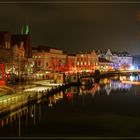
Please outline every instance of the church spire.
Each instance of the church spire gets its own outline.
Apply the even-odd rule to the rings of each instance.
[[[27,23],[26,25],[22,25],[21,32],[22,35],[27,35],[29,32],[29,25]]]

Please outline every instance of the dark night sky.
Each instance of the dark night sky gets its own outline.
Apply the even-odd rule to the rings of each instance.
[[[69,53],[75,53],[81,51],[88,51],[101,49],[102,50],[106,50],[109,48],[114,51],[127,51],[132,54],[140,54],[140,22],[137,18],[138,13],[140,10],[140,3],[111,3],[88,3],[84,2],[74,3],[71,2],[67,3],[48,3],[43,3],[7,3],[0,3],[0,31],[9,31],[12,33],[19,33],[21,29],[21,25],[27,23],[29,24],[33,47],[36,47],[38,45],[49,45],[47,46],[58,48],[68,52]]]

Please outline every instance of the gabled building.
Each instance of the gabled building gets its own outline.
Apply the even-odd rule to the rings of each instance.
[[[79,72],[80,71],[93,70],[97,69],[98,65],[98,56],[94,50],[92,52],[88,53],[80,53],[76,54],[77,61],[76,59],[77,63],[76,66]]]
[[[131,55],[127,52],[111,52],[111,51],[109,48],[106,53],[105,58],[110,61],[114,63],[113,64],[114,69],[130,69],[133,63],[133,59],[132,55]]]
[[[11,37],[11,43],[13,51],[13,60],[14,68],[16,73],[24,74],[28,74],[32,73],[33,62],[32,59],[32,46],[31,39],[29,31],[29,28],[27,24],[26,26],[22,26],[25,28],[22,28],[21,34],[13,34]]]
[[[21,29],[26,31],[23,32],[22,30],[21,34],[15,34],[11,36],[11,42],[12,46],[16,46],[14,45],[20,46],[21,42],[23,46],[25,51],[25,58],[32,58],[32,49],[31,38],[29,30],[29,28],[26,24],[25,29]]]
[[[122,52],[118,53],[119,60],[118,61],[120,68],[121,69],[122,69],[126,70],[131,68],[133,64],[133,59],[132,55],[131,55],[127,52]]]
[[[31,38],[29,32],[29,27],[28,30],[26,28],[26,32],[22,32],[21,34],[13,35],[9,32],[8,31],[4,31],[0,32],[0,64],[3,64],[4,70],[4,76],[6,80],[7,76],[8,75],[17,74],[17,76],[25,73],[25,71],[29,70],[25,67],[30,64],[29,63],[29,62],[32,57],[32,53]],[[0,74],[1,76],[1,72]]]
[[[23,44],[25,51],[25,58],[32,58],[32,50],[31,41],[30,34],[24,35],[16,34],[18,35],[12,35],[12,41],[11,39],[12,46],[16,46],[14,45],[20,46],[21,42]]]
[[[102,71],[106,71],[114,69],[113,68],[113,62],[110,61],[104,58],[99,57],[99,70]]]
[[[110,49],[108,49],[105,55],[105,58],[110,61],[112,61],[112,56],[113,56]]]

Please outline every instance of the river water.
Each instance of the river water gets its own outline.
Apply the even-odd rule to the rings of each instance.
[[[139,129],[140,131],[140,85],[136,85],[131,82],[127,84],[112,78],[113,79],[102,79],[99,84],[97,84],[91,87],[79,86],[73,86],[66,90],[48,98],[43,99],[34,104],[28,105],[1,118],[0,119],[0,136],[3,137],[65,137],[109,137],[111,136],[116,137],[121,136],[126,137],[133,136],[131,137],[140,136]]]

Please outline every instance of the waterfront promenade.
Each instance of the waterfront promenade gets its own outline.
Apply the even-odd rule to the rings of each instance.
[[[33,82],[32,81],[27,84],[28,83],[21,83],[21,85],[2,86],[0,88],[0,115],[2,115],[16,109],[21,107],[27,104],[32,101],[36,101],[40,99],[44,96],[50,91],[53,89],[58,88],[56,87],[63,85],[61,84],[57,84],[53,83],[52,84],[50,80],[41,80]]]

